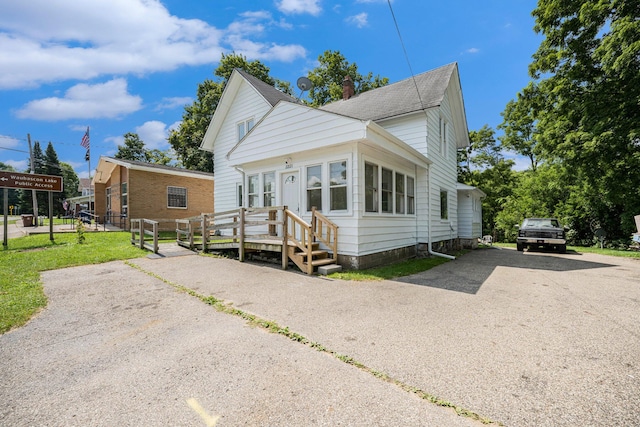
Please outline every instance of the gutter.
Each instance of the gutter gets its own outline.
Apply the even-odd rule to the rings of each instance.
[[[433,251],[432,246],[431,220],[431,212],[430,208],[431,204],[431,167],[428,167],[428,200],[429,204],[428,215],[428,253],[431,255],[453,260],[457,259],[455,256]]]

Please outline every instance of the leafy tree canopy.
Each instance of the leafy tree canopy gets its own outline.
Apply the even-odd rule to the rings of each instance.
[[[338,51],[326,51],[318,57],[319,65],[308,73],[308,77],[314,86],[309,90],[310,105],[318,107],[328,103],[342,99],[343,89],[342,90],[344,77],[349,75],[355,86],[355,94],[362,93],[372,89],[384,86],[388,84],[388,78],[375,75],[371,72],[365,75],[360,74],[356,63],[349,63],[343,55]]]
[[[139,161],[157,164],[168,165],[174,160],[167,151],[156,149],[147,149],[144,142],[139,137],[137,133],[128,132],[124,136],[124,144],[118,146],[118,150],[114,157],[120,159],[134,161]]]
[[[540,150],[546,161],[562,161],[565,167],[586,181],[586,188],[594,194],[582,194],[582,200],[591,200],[589,204],[579,208],[590,209],[590,215],[601,223],[610,237],[627,238],[634,229],[633,216],[640,212],[640,94],[640,2],[624,0],[604,0],[587,2],[580,0],[539,0],[537,8],[532,12],[536,20],[535,28],[544,38],[530,66],[530,74],[537,82],[540,98],[534,117],[537,122]]]

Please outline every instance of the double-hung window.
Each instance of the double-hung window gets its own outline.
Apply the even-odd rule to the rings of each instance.
[[[347,161],[341,161],[329,164],[330,180],[330,210],[334,211],[341,210],[347,210]]]
[[[263,174],[263,207],[275,206],[275,172],[268,172]]]
[[[382,181],[381,198],[382,196],[381,205],[381,211],[385,213],[393,213],[393,172],[389,169],[382,167]]]
[[[259,207],[259,175],[249,175],[248,178],[248,207]]]
[[[406,188],[407,196],[407,211],[406,213],[411,215],[415,214],[415,187],[414,178],[407,176],[407,184]]]
[[[316,165],[312,166],[309,166],[306,171],[307,175],[306,183],[307,193],[307,211],[311,211],[313,207],[321,211],[322,209],[322,165]]]
[[[415,178],[394,170],[365,161],[364,168],[364,192],[365,212],[404,215],[414,215],[416,210],[415,201]]]
[[[238,141],[240,141],[251,129],[254,125],[254,119],[252,118],[247,120],[246,120],[239,123],[237,125]]]
[[[374,164],[369,163],[365,163],[365,212],[378,212],[378,166]]]
[[[440,193],[440,207],[441,219],[445,220],[448,219],[448,192],[445,190],[441,190]]]
[[[122,214],[127,214],[128,210],[128,184],[129,183],[125,182],[121,184],[121,210]]]
[[[405,175],[396,172],[395,177],[396,177],[395,186],[395,213],[400,214],[405,214]]]

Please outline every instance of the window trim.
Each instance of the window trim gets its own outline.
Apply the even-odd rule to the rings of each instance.
[[[440,191],[440,219],[444,221],[448,220],[449,218],[449,203],[448,190],[441,188]]]
[[[128,181],[127,181],[120,183],[120,200],[121,214],[125,214],[124,215],[128,214]]]
[[[324,164],[326,163],[316,163],[305,166],[305,196],[306,200],[305,207],[306,212],[311,212],[312,207],[310,203],[310,199],[309,194],[310,191],[320,191],[320,206],[315,206],[318,211],[322,212],[323,210],[324,189],[325,189],[323,174]],[[320,175],[319,179],[320,187],[309,187],[309,169],[319,167]]]
[[[349,209],[349,202],[350,198],[349,193],[349,173],[348,162],[345,158],[340,160],[332,161],[327,162],[328,174],[329,210],[331,212],[347,212]],[[341,164],[344,163],[344,169],[345,175],[344,182],[336,185],[332,185],[331,178],[331,165],[336,164]],[[332,192],[335,189],[340,189],[345,188],[345,207],[342,209],[334,209],[332,205],[333,201]]]
[[[255,207],[259,207],[260,197],[261,192],[260,191],[260,176],[257,172],[256,174],[247,175],[247,207],[250,208]],[[254,192],[250,192],[252,187],[251,182],[252,178],[256,179],[255,185]],[[251,202],[255,199],[255,203]]]
[[[262,173],[262,187],[261,198],[263,203],[262,207],[269,207],[276,206],[276,171],[268,171]],[[266,185],[267,181],[266,177],[270,174],[273,178],[271,191],[266,191]],[[271,199],[272,203],[267,204],[267,195],[271,195]]]
[[[416,197],[416,177],[406,170],[385,164],[374,159],[365,158],[363,162],[363,175],[362,179],[364,191],[362,196],[363,198],[364,210],[363,214],[367,216],[387,216],[391,215],[399,217],[408,216],[412,217],[416,215],[416,207],[415,203]],[[396,182],[398,175],[402,176],[404,187],[403,200],[404,212],[401,213],[397,212],[396,193],[397,193]],[[391,190],[382,190],[382,183],[383,169],[391,172]],[[383,191],[390,194],[391,200],[388,210],[382,211],[382,205]],[[367,168],[372,166],[374,174],[372,178],[374,179],[373,187],[368,184]],[[368,199],[370,191],[373,195],[374,210],[369,210]],[[413,207],[412,212],[409,212],[409,200],[413,200]],[[408,184],[410,179],[412,183],[412,187],[409,191]]]
[[[251,117],[236,123],[236,127],[237,141],[241,141],[251,130],[255,125],[255,121],[254,117]]]
[[[167,208],[170,209],[188,209],[188,191],[187,187],[171,186],[167,186]],[[184,190],[184,206],[172,206],[170,203],[171,198],[170,196],[172,195],[170,192],[171,189],[175,189]],[[181,197],[183,195],[181,194],[173,194],[174,197],[175,196]]]

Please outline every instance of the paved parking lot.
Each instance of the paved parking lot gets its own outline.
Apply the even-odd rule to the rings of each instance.
[[[26,326],[0,337],[0,390],[4,403],[0,415],[9,425],[349,425],[480,425],[477,421],[456,415],[451,409],[442,408],[331,355],[249,325],[241,318],[220,312],[166,283],[176,283],[203,295],[213,295],[245,311],[278,323],[335,353],[349,357],[373,371],[507,426],[640,425],[640,260],[571,253],[562,255],[540,252],[519,253],[514,250],[481,249],[426,272],[395,281],[347,282],[283,271],[274,267],[199,256],[133,259],[136,268],[121,262],[53,271],[42,274],[50,306]]]

